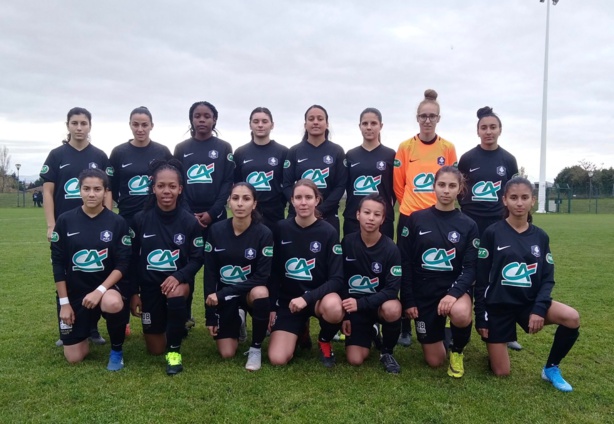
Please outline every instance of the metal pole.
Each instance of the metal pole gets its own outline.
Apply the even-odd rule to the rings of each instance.
[[[540,174],[539,181],[538,204],[538,208],[537,213],[545,213],[546,193],[546,145],[547,123],[547,99],[548,77],[548,61],[549,39],[549,18],[550,0],[546,0],[547,6],[546,28],[545,47],[544,70],[543,96],[542,113],[541,145],[540,152]]]
[[[16,164],[15,166],[17,170],[17,206],[19,209],[20,205],[19,187],[20,188],[19,172],[21,165],[22,164]],[[25,208],[25,204],[24,202],[24,206]]]

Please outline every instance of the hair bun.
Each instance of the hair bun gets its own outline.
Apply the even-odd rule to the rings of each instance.
[[[480,119],[486,116],[493,115],[493,109],[491,108],[492,107],[486,106],[481,108],[477,111],[477,115],[478,119]]]
[[[434,101],[437,99],[438,95],[438,94],[435,90],[431,89],[427,89],[426,91],[425,89],[424,95],[425,99]]]

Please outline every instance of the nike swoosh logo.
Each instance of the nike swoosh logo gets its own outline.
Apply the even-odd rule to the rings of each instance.
[[[418,159],[410,159],[409,163],[410,161],[410,163],[420,160]]]
[[[132,163],[127,163],[129,164],[122,164],[122,168],[124,168],[128,166],[132,165]]]
[[[469,171],[470,173],[475,171],[481,168],[479,167],[475,168],[470,168]]]
[[[297,163],[299,163],[303,162],[309,159],[307,158],[303,158],[305,159],[299,159],[298,158]]]
[[[346,256],[346,261],[355,261],[358,259],[354,258],[350,258]]]
[[[508,246],[502,246],[504,247],[498,246],[497,245],[497,250],[500,251],[510,247],[510,245],[506,245]]]
[[[184,158],[190,156],[194,154],[195,153],[188,153],[183,155]]]
[[[292,243],[292,241],[286,241],[282,240],[281,243],[283,245]]]
[[[214,248],[214,251],[217,252],[225,251],[227,249]]]
[[[75,232],[73,233],[67,233],[67,237],[71,237],[75,235],[80,234],[80,232]]]
[[[62,169],[65,167],[69,166],[71,164],[62,164],[64,165],[60,165],[59,168]]]
[[[420,236],[428,234],[432,232],[433,231],[419,231],[419,234]]]
[[[249,163],[249,162],[253,161],[253,159],[249,159],[247,160],[243,160],[243,164]]]
[[[157,234],[145,234],[144,233],[143,238],[150,238],[155,236]]]
[[[349,166],[353,167],[356,166],[360,164],[360,162],[356,163],[353,163]]]

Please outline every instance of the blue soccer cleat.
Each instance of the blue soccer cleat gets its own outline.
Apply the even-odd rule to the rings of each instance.
[[[573,389],[571,385],[563,378],[559,369],[557,365],[549,368],[544,367],[541,375],[543,380],[551,382],[552,384],[557,390],[565,392],[571,392]]]

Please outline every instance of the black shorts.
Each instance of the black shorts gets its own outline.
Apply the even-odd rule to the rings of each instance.
[[[308,305],[301,311],[297,313],[292,313],[290,312],[288,303],[282,303],[277,311],[275,323],[272,328],[272,332],[277,331],[285,331],[294,334],[298,336],[302,334],[308,321],[312,316],[316,317],[315,310],[315,305]]]
[[[516,307],[486,307],[486,316],[489,335],[488,339],[481,339],[488,343],[505,343],[517,340],[516,324],[520,325],[527,334],[529,332],[528,323],[534,305]]]
[[[358,221],[354,218],[348,218],[350,217],[344,219],[343,234],[344,237],[354,232],[360,231],[360,225]],[[390,220],[386,219],[380,228],[380,232],[385,235],[394,240],[394,222]]]
[[[351,324],[351,332],[350,336],[346,336],[345,343],[346,346],[357,346],[370,349],[373,339],[373,325],[381,322],[379,316],[379,308],[374,309],[370,309],[363,311],[354,312],[349,314],[348,317]]]
[[[247,303],[247,295],[241,295],[219,304],[216,308],[216,315],[218,319],[218,334],[213,338],[216,340],[229,338],[234,339],[238,339],[240,334],[241,320],[238,310],[243,309],[251,314],[251,309]]]
[[[166,332],[167,322],[167,299],[158,286],[157,288],[142,291],[141,295],[142,309],[141,321],[144,334],[162,334]]]
[[[437,298],[435,301],[416,301],[419,315],[415,322],[416,332],[418,340],[421,344],[427,344],[436,343],[444,340],[445,336],[445,325],[447,317],[438,315],[437,311],[441,298]]]

